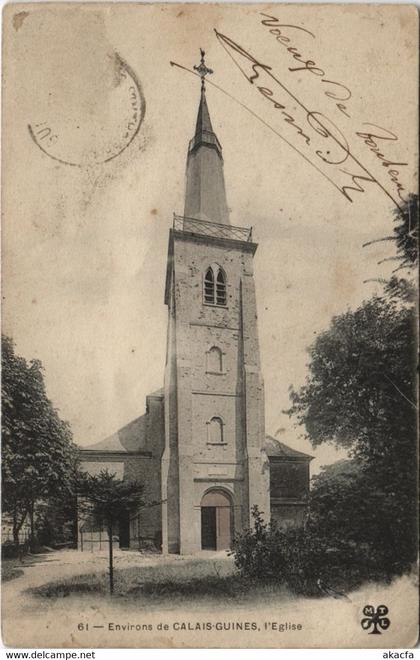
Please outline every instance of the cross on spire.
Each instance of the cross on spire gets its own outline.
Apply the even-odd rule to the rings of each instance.
[[[214,73],[213,72],[213,70],[207,67],[205,63],[205,52],[204,50],[200,48],[201,58],[200,64],[198,65],[194,65],[194,70],[196,70],[200,76],[201,78],[201,90],[204,91],[205,89],[205,79],[206,75]]]

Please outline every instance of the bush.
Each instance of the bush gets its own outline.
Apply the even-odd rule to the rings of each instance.
[[[277,581],[283,581],[285,576],[285,556],[283,550],[283,541],[284,533],[276,527],[275,523],[265,524],[257,506],[253,506],[252,513],[254,521],[254,529],[248,529],[243,533],[236,536],[233,542],[231,553],[234,557],[234,563],[244,577],[255,579],[273,579]]]
[[[362,542],[356,543],[343,534],[326,535],[321,527],[309,517],[302,526],[280,529],[273,523],[265,524],[258,508],[253,507],[254,527],[235,537],[232,550],[235,564],[243,577],[253,580],[274,582],[283,584],[297,594],[309,596],[319,596],[326,595],[324,587],[346,592],[359,586],[366,580],[389,581],[391,577],[383,565],[377,561],[377,554],[371,552],[370,545]]]
[[[323,595],[322,585],[344,592],[356,587],[369,577],[369,572],[362,556],[365,549],[354,545],[346,539],[338,540],[329,539],[322,535],[319,530],[308,521],[304,527],[288,528],[284,533],[283,545],[286,567],[286,583],[289,588],[296,593],[309,596]]]

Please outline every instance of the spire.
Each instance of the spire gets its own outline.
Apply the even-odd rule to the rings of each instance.
[[[194,138],[190,142],[187,160],[185,209],[184,216],[224,224],[229,224],[229,213],[227,205],[223,171],[222,148],[213,130],[207,103],[205,91],[205,80],[207,75],[214,73],[205,64],[205,52],[201,49],[201,60],[199,65],[194,67],[201,79],[201,92]]]
[[[201,92],[201,96],[197,119],[196,126],[195,136],[200,135],[204,131],[210,133],[214,135],[207,104],[205,93],[205,88],[202,88]]]

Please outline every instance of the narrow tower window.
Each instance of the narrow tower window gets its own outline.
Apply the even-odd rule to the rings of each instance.
[[[209,267],[206,272],[204,283],[204,294],[205,302],[209,304],[214,304],[214,298],[215,290],[214,281],[214,277],[213,268]]]
[[[207,353],[207,371],[213,373],[222,373],[223,369],[223,358],[222,351],[217,347],[213,345]]]
[[[223,420],[219,417],[213,417],[208,423],[208,444],[223,444]]]
[[[204,282],[204,303],[219,306],[225,306],[227,298],[226,293],[226,277],[224,271],[216,264],[209,267],[205,273]]]
[[[225,276],[222,270],[220,268],[217,275],[216,296],[216,305],[226,305],[226,291]]]

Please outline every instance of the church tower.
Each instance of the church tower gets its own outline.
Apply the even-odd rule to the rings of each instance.
[[[164,383],[165,447],[162,459],[162,552],[191,553],[201,549],[227,549],[234,535],[250,525],[250,510],[256,504],[268,521],[270,513],[268,460],[263,448],[265,443],[264,388],[260,366],[253,259],[257,246],[252,239],[252,229],[231,226],[224,182],[222,148],[212,126],[205,93],[205,76],[212,72],[206,67],[202,50],[201,64],[196,69],[201,77],[201,93],[195,132],[188,148],[184,216],[175,216],[169,239],[165,300],[168,310],[167,352]]]

